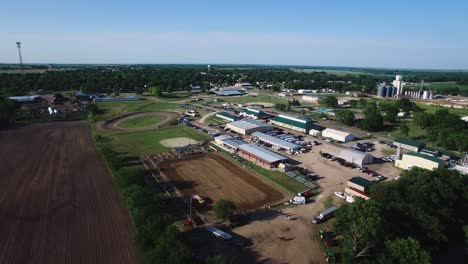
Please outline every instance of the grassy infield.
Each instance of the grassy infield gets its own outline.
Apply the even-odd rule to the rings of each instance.
[[[170,151],[170,148],[164,146],[159,143],[161,140],[179,137],[185,137],[201,141],[211,138],[210,137],[193,129],[180,125],[169,125],[157,130],[136,132],[115,132],[95,130],[95,133],[102,135],[105,139],[103,144],[120,153],[133,156],[149,155],[163,152]],[[139,111],[162,110],[177,110],[177,104],[166,102],[159,102],[157,103],[146,101],[137,102],[99,103],[98,105],[103,111],[102,115],[98,116],[98,120],[102,120],[110,117],[129,112]],[[292,193],[296,193],[304,190],[304,186],[281,172],[271,171],[262,168],[249,163],[256,171],[274,182],[283,186]],[[135,119],[128,120],[130,126],[141,126],[154,123],[154,119]]]

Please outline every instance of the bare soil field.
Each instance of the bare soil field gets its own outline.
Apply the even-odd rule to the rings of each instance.
[[[120,131],[140,131],[151,130],[156,129],[172,122],[177,119],[180,114],[176,112],[168,111],[151,111],[147,112],[141,112],[129,113],[115,117],[100,123],[98,127],[103,130]],[[157,124],[149,126],[141,127],[130,127],[126,128],[118,126],[120,123],[126,120],[141,116],[145,116],[146,115],[150,115],[163,116],[167,118]]]
[[[0,131],[0,264],[23,263],[137,263],[137,256],[133,243],[132,226],[128,211],[124,206],[105,164],[93,143],[90,126],[86,121],[33,124],[9,130]]]
[[[166,139],[159,142],[164,146],[169,147],[175,148],[173,147],[181,147],[185,146],[189,144],[195,144],[200,143],[197,141],[189,138],[183,137],[180,137],[176,138]]]
[[[264,182],[244,169],[230,162],[224,158],[216,154],[207,154],[203,155],[161,162],[158,166],[165,175],[169,178],[176,188],[180,190],[184,196],[188,197],[197,194],[203,197],[207,197],[214,202],[222,198],[232,200],[235,204],[238,210],[249,210],[256,209],[265,205],[280,201],[285,197],[283,193],[272,186]]]

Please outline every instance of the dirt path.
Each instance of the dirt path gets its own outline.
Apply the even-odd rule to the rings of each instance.
[[[143,112],[129,113],[115,117],[105,121],[98,124],[98,128],[102,130],[119,131],[141,131],[152,130],[157,129],[165,125],[169,124],[178,118],[180,114],[178,112],[166,111],[151,111],[147,112]],[[146,115],[151,115],[162,116],[166,117],[166,119],[156,124],[149,126],[141,127],[125,128],[117,126],[122,122],[126,120],[141,116],[145,116]]]
[[[93,143],[89,124],[85,122],[55,122],[30,125],[6,131],[0,131],[0,242],[0,264],[23,263],[137,263],[137,258],[133,243],[132,226],[128,212],[123,203],[105,164]]]

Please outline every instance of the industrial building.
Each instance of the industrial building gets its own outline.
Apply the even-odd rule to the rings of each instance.
[[[329,128],[327,128],[322,131],[322,137],[326,138],[330,138],[337,141],[342,142],[347,142],[352,140],[355,138],[353,134],[346,132],[333,129]]]
[[[34,95],[30,96],[15,96],[9,97],[10,100],[15,101],[19,103],[35,103],[39,102],[44,99],[38,95]]]
[[[399,95],[403,93],[404,83],[401,75],[396,75],[395,79],[392,83],[393,87],[397,88],[396,95]]]
[[[396,138],[393,143],[396,146],[406,150],[417,152],[421,151],[425,146],[425,144],[419,141],[406,138]]]
[[[444,161],[435,157],[427,155],[417,152],[408,152],[410,153],[403,154],[403,155],[402,159],[399,159],[395,161],[395,166],[399,167],[400,168],[409,170],[410,169],[414,167],[417,167],[429,170],[433,170],[438,169],[443,167],[445,163]]]
[[[272,136],[266,134],[261,132],[255,132],[251,135],[253,136],[264,142],[273,145],[271,146],[275,146],[280,149],[284,149],[288,151],[291,151],[296,150],[301,148],[301,146]]]
[[[242,90],[236,87],[225,87],[221,88],[214,88],[210,89],[210,92],[215,94],[219,96],[229,96],[244,95],[246,94],[245,90]]]
[[[261,119],[268,118],[270,115],[264,112],[257,109],[249,108],[245,109],[247,110],[241,112],[240,115],[240,116],[247,117],[254,119]]]
[[[370,199],[369,192],[369,188],[372,184],[372,182],[361,177],[353,177],[347,181],[347,185],[345,189],[345,192],[351,195],[355,196],[360,197],[367,200]]]
[[[367,164],[369,164],[373,162],[373,157],[371,154],[353,149],[349,148],[339,145],[331,143],[324,143],[321,150],[323,153],[327,153],[332,155],[338,158],[340,158],[348,162],[353,163],[359,166],[363,166]]]
[[[220,135],[222,136],[215,137],[214,140],[217,145],[222,147],[228,150],[232,151],[236,151],[240,145],[242,145],[246,144],[244,141],[240,140],[228,135]]]
[[[317,103],[319,98],[321,97],[316,95],[311,95],[309,94],[307,95],[302,95],[301,100],[301,101],[309,103]]]
[[[325,130],[325,127],[324,127],[316,124],[312,124],[312,125],[309,131],[309,134],[313,136],[318,137],[322,136],[322,131]]]
[[[273,130],[273,126],[270,125],[265,123],[250,119],[242,119],[244,120],[240,120],[229,123],[227,125],[228,128],[233,131],[243,135],[249,135],[257,131],[259,131],[263,132]]]
[[[313,122],[309,119],[290,116],[288,115],[281,114],[271,119],[270,122],[271,124],[290,129],[292,130],[301,132],[306,133],[310,130],[312,123]]]
[[[246,144],[238,146],[238,154],[249,160],[253,161],[258,164],[264,167],[270,168],[274,168],[278,167],[279,163],[283,162],[288,160],[288,158],[271,151],[265,149],[252,144]]]
[[[231,122],[239,120],[240,118],[236,116],[226,112],[218,112],[220,113],[216,113],[215,116],[225,120],[229,122]]]
[[[377,87],[377,96],[380,97],[393,97],[397,95],[398,89],[390,85],[383,84],[379,84]]]

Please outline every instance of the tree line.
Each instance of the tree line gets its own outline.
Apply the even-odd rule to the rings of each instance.
[[[237,82],[249,82],[255,85],[259,82],[258,88],[279,90],[284,89],[319,89],[328,88],[341,92],[355,90],[374,93],[376,83],[383,81],[390,82],[394,76],[388,75],[375,75],[371,74],[353,75],[337,75],[319,71],[304,72],[283,68],[268,67],[262,68],[255,67],[243,68],[231,68],[215,67],[207,74],[205,66],[163,66],[159,65],[149,66],[89,66],[85,67],[79,65],[74,68],[66,67],[59,71],[47,71],[43,73],[7,74],[0,74],[0,95],[22,95],[32,91],[44,90],[50,92],[80,90],[84,92],[111,93],[117,90],[123,92],[144,92],[144,87],[157,86],[163,92],[170,92],[180,90],[189,90],[191,85],[199,86],[203,89],[207,89],[211,86],[233,85]],[[463,83],[468,79],[468,73],[426,73],[422,72],[409,74],[408,81],[418,81],[422,78],[427,81],[457,81]],[[261,83],[274,84],[270,88]]]
[[[400,180],[371,185],[371,200],[358,199],[353,203],[344,205],[337,211],[336,220],[333,225],[334,229],[342,238],[341,251],[343,263],[430,263],[430,256],[436,256],[443,253],[446,249],[455,245],[463,245],[468,237],[464,232],[467,228],[468,215],[465,213],[468,209],[468,176],[446,169],[431,171],[416,168],[402,173]]]

